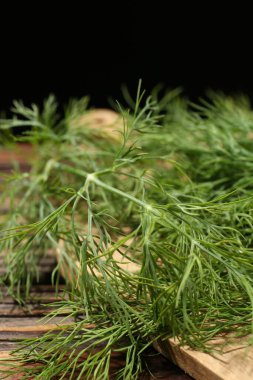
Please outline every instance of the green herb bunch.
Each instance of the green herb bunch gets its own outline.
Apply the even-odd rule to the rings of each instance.
[[[18,353],[24,362],[34,361],[42,365],[25,370],[27,375],[39,379],[66,378],[80,378],[108,379],[111,351],[126,351],[126,366],[115,375],[117,379],[137,379],[142,369],[141,353],[157,339],[178,338],[181,343],[205,351],[209,350],[208,342],[215,337],[233,332],[233,336],[241,336],[253,333],[253,253],[252,249],[253,125],[253,114],[246,98],[232,98],[217,94],[210,94],[209,100],[195,105],[184,99],[178,90],[168,92],[162,97],[155,91],[146,99],[139,85],[135,101],[126,93],[129,106],[114,105],[121,116],[120,127],[115,125],[114,139],[99,129],[93,130],[81,122],[83,115],[89,114],[87,98],[71,101],[66,108],[64,118],[59,118],[57,103],[53,97],[48,98],[41,112],[35,104],[29,109],[19,102],[14,103],[14,119],[0,120],[0,133],[4,132],[4,145],[23,141],[31,143],[36,152],[31,171],[23,173],[17,169],[7,176],[2,186],[1,203],[8,202],[10,211],[2,218],[0,234],[0,247],[6,258],[7,274],[3,280],[13,297],[23,303],[33,281],[39,278],[38,264],[46,252],[58,253],[58,262],[52,274],[52,281],[57,289],[60,273],[64,273],[68,294],[67,298],[57,303],[50,316],[61,314],[64,309],[75,321],[58,332],[50,332],[37,339],[26,342]],[[14,137],[12,130],[20,126],[30,127],[20,138]],[[135,266],[133,273],[122,261]],[[26,295],[21,291],[25,285]]]

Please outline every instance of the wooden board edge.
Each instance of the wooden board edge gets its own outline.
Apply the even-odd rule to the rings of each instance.
[[[164,341],[160,340],[154,343],[153,345],[156,350],[175,364],[196,380],[236,380],[240,379],[245,380],[253,380],[253,346],[246,347],[240,344],[232,346],[228,346],[226,352],[213,356],[209,354],[191,349],[180,345],[176,339],[172,338]]]

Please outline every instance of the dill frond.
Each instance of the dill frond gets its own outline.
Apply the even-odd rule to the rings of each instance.
[[[58,263],[51,276],[56,288],[60,270],[65,276],[69,296],[51,315],[58,315],[64,307],[76,321],[59,332],[51,332],[36,340],[28,341],[17,353],[24,362],[37,361],[42,365],[28,370],[27,375],[38,379],[68,376],[71,380],[76,370],[87,378],[108,379],[111,350],[125,350],[127,361],[125,368],[117,374],[117,379],[136,379],[142,368],[141,352],[157,338],[177,337],[181,343],[204,351],[208,351],[208,341],[219,335],[236,331],[237,336],[251,334],[253,327],[253,261],[252,242],[253,114],[246,98],[234,99],[218,94],[211,94],[209,102],[193,105],[181,97],[178,89],[161,98],[155,93],[145,99],[139,85],[135,102],[127,94],[130,109],[117,105],[121,117],[106,131],[89,125],[88,99],[72,100],[67,107],[63,118],[59,118],[56,100],[50,96],[41,112],[34,104],[30,109],[15,101],[13,120],[0,120],[0,131],[6,131],[10,140],[26,141],[32,144],[36,153],[31,171],[24,173],[17,170],[5,179],[0,201],[9,201],[9,211],[3,218],[0,233],[0,249],[6,256],[7,273],[4,280],[11,294],[22,303],[26,299],[21,290],[25,284],[27,295],[34,277],[39,277],[38,264],[45,251],[58,252]],[[18,126],[30,126],[29,130],[16,139],[12,131]],[[135,271],[131,271],[125,262],[134,266]],[[92,324],[92,329],[85,327]]]

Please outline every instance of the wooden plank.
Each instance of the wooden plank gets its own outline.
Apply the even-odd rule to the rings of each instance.
[[[42,323],[40,317],[34,316],[32,311],[30,316],[25,315],[23,309],[20,305],[16,305],[16,316],[0,317],[0,379],[7,367],[8,368],[20,366],[18,361],[13,362],[13,358],[9,352],[16,348],[19,341],[25,338],[35,338],[40,336],[47,331],[55,331],[60,328],[62,324],[70,324],[73,320],[69,318],[62,320],[63,315],[52,319],[49,323]],[[162,380],[190,380],[190,377],[183,373],[175,366],[153,350],[147,350],[149,351],[144,353],[144,371],[139,380],[153,380],[156,378]],[[111,359],[110,370],[112,379],[115,372],[123,367],[125,363],[125,357],[124,353],[113,352]],[[48,285],[32,286],[32,294],[36,296],[36,288],[38,288],[38,292],[37,296],[43,298],[43,288],[46,292],[46,296],[51,293],[54,294],[53,288]],[[21,373],[8,376],[7,380],[15,380],[23,378]],[[30,304],[31,308],[40,308],[40,305],[34,305]],[[4,306],[4,298],[2,304]],[[81,360],[85,360],[84,356]]]
[[[32,305],[39,305],[43,304],[43,305],[51,303],[65,299],[68,297],[68,294],[64,292],[65,285],[59,284],[57,292],[50,284],[39,284],[31,287],[27,301],[27,304]],[[3,302],[0,301],[0,305],[4,303],[4,305],[9,305],[10,308],[12,304],[13,305],[17,305],[17,302],[8,294],[8,290],[4,287],[0,287],[0,292],[2,299],[3,297]]]
[[[201,352],[192,350],[186,347],[180,346],[177,340],[173,339],[169,339],[168,341],[159,341],[155,344],[155,348],[166,357],[173,361],[177,365],[196,380],[253,380],[253,346],[248,346],[246,341],[248,338],[241,338],[235,343],[226,345],[223,354],[215,353],[215,356]]]
[[[177,367],[170,363],[160,355],[158,356],[153,350],[149,350],[146,354],[144,365],[145,367],[143,372],[140,376],[139,380],[153,380],[157,379],[162,380],[191,380],[191,378],[186,374],[180,371]],[[125,357],[123,353],[113,352],[111,356],[110,369],[110,379],[115,379],[114,373],[119,370],[123,368],[125,364]],[[11,365],[20,366],[20,363],[10,361],[12,358],[8,350],[0,352],[0,373],[8,368],[3,364],[5,363]],[[8,377],[8,380],[16,380],[22,378],[21,374],[17,374]],[[80,361],[85,359],[85,355],[80,358]]]
[[[69,324],[74,320],[70,318],[66,318],[63,314],[62,316],[57,316],[50,320],[50,322],[42,321],[40,317],[14,317],[10,318],[10,317],[6,318],[0,317],[0,334],[3,332],[14,332],[27,331],[25,332],[34,331],[45,331],[53,327],[58,326],[63,324],[62,320],[64,317],[64,324]]]
[[[28,304],[33,304],[31,305],[38,304],[47,304],[55,302],[63,299],[63,296],[65,299],[67,295],[63,295],[63,293],[61,292],[57,294],[56,292],[51,292],[53,293],[47,292],[43,293],[33,294],[29,297]],[[16,304],[16,303],[11,296],[8,295],[4,297],[4,301],[5,305],[11,305]]]
[[[35,154],[34,149],[30,144],[25,143],[15,144],[15,149],[12,149],[11,147],[7,149],[6,147],[2,148],[0,145],[0,168],[5,168],[8,170],[12,167],[13,163],[14,162],[18,162],[20,166],[24,166],[29,168],[29,162],[31,161]]]
[[[41,316],[46,315],[44,314],[51,311],[54,309],[50,308],[41,306],[39,307],[32,307],[35,305],[31,304],[26,304],[21,310],[18,305],[12,305],[12,308],[8,305],[3,304],[1,305],[0,306],[0,316],[10,316],[8,317],[15,316],[21,316],[19,315],[27,316],[31,315],[36,316]]]
[[[49,294],[55,294],[55,290],[51,284],[47,284],[43,283],[41,284],[36,284],[31,286],[29,294],[29,298],[32,297],[43,297],[48,295]],[[4,303],[8,295],[8,290],[5,288],[7,287],[0,287],[0,289],[1,293],[4,298]],[[59,287],[59,292],[63,292],[65,289],[66,288],[64,284],[59,284],[58,289]]]

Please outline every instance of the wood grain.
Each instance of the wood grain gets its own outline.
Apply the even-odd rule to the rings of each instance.
[[[178,341],[174,339],[170,339],[166,341],[159,341],[155,344],[155,348],[166,357],[173,361],[177,365],[185,370],[190,375],[197,380],[253,380],[253,347],[247,345],[247,338],[241,339],[234,343],[226,345],[222,354],[215,352],[214,356],[187,348],[179,345]],[[213,343],[214,350],[216,345]]]
[[[60,316],[50,320],[50,323],[42,323],[41,318],[37,315],[39,309],[42,317],[45,309],[41,306],[40,302],[47,303],[48,299],[51,303],[53,299],[58,300],[61,293],[56,295],[53,288],[48,285],[39,285],[32,288],[32,295],[33,299],[37,297],[39,300],[38,304],[31,302],[29,312],[19,305],[15,305],[16,311],[15,315],[11,314],[7,317],[0,314],[0,378],[6,368],[6,364],[10,365],[20,366],[20,363],[10,361],[13,359],[10,352],[17,347],[17,343],[24,338],[35,338],[50,330],[56,330],[61,328],[62,324],[62,317]],[[143,354],[144,371],[139,380],[153,380],[157,379],[164,380],[190,380],[190,377],[183,372],[169,361],[152,349],[148,349]],[[125,358],[124,353],[119,353],[113,352],[111,359],[110,369],[111,379],[115,378],[113,374],[124,366],[125,362]],[[6,293],[2,301],[1,306],[5,305],[5,296],[8,301],[4,309],[10,308],[15,303],[10,301],[9,297]],[[8,376],[8,380],[16,380],[22,378],[22,374]],[[72,319],[69,318],[64,320],[64,325],[72,323]],[[34,308],[36,311],[34,314]]]

